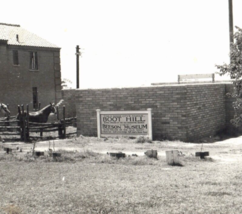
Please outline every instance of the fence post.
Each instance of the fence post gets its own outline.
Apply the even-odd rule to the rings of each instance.
[[[24,106],[22,103],[21,108],[22,112],[21,110],[22,116],[22,133],[24,142],[26,142],[26,131],[25,122],[26,124],[25,117]]]
[[[59,122],[59,110],[58,106],[56,107],[57,113],[57,119]]]
[[[63,129],[64,133],[63,134],[63,138],[66,138],[66,130],[65,117],[65,104],[63,107]]]
[[[22,127],[21,123],[22,117],[21,112],[20,105],[18,105],[18,121],[19,119],[18,125],[20,128],[20,138],[22,141]]]
[[[39,101],[38,110],[40,110],[41,104]]]
[[[59,109],[57,105],[56,107],[57,113],[57,115],[58,125],[59,123],[58,128],[58,135],[59,139],[62,138],[62,122],[60,121],[59,114]]]
[[[10,118],[10,114],[7,118],[8,121]],[[9,109],[9,104],[7,104],[7,108]],[[8,124],[9,126],[9,123]]]
[[[42,140],[43,137],[43,129],[41,127],[40,132],[40,136]]]
[[[62,133],[61,128],[62,124],[60,122],[58,125],[58,135],[59,139],[61,139]]]
[[[9,121],[10,117],[10,115],[6,117],[6,120]],[[8,122],[5,123],[6,126],[10,126],[10,123]],[[7,104],[7,108],[9,109],[9,104]]]
[[[29,142],[29,106],[27,103],[26,108],[26,112],[27,110],[26,115],[26,130],[25,135],[26,133],[26,138]]]

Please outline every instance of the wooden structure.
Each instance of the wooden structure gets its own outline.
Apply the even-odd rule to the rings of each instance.
[[[18,111],[19,119],[16,119],[16,115],[9,118],[0,118],[0,134],[3,136],[20,136],[20,140],[26,142],[32,141],[30,140],[33,139],[43,139],[43,133],[51,133],[56,132],[58,133],[58,137],[56,138],[63,139],[71,135],[72,135],[76,134],[76,130],[75,132],[67,133],[65,129],[69,126],[73,126],[76,122],[76,117],[70,118],[66,118],[65,115],[65,106],[63,106],[63,119],[59,120],[59,111],[57,106],[57,121],[52,123],[42,123],[30,122],[29,119],[29,106],[27,105],[25,110],[23,104],[22,107],[18,106]],[[55,138],[52,136],[47,136],[50,138]],[[39,136],[36,135],[36,133],[39,133]]]
[[[6,136],[17,136],[21,135],[21,128],[19,124],[20,121],[15,118],[17,117],[12,117],[8,118],[4,117],[5,118],[0,118],[0,130],[1,136],[5,135]]]
[[[215,80],[215,74],[213,73],[210,74],[199,74],[183,75],[178,75],[178,82],[179,84],[183,82],[187,82],[188,80],[193,80],[192,82],[202,82],[197,80],[202,79],[211,79],[211,80],[214,84]],[[192,81],[189,81],[190,82]]]

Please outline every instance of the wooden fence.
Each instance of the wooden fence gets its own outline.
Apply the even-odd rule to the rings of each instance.
[[[4,137],[11,136],[19,136],[21,141],[28,142],[34,139],[44,139],[43,133],[49,133],[49,136],[44,136],[47,138],[51,139],[55,138],[64,139],[69,136],[76,135],[76,128],[74,131],[68,132],[67,131],[67,127],[71,126],[75,126],[76,122],[76,117],[70,118],[66,118],[65,115],[65,106],[63,106],[63,115],[62,119],[59,119],[59,110],[57,106],[57,118],[56,122],[48,123],[42,123],[30,122],[29,119],[29,108],[27,104],[26,109],[27,110],[25,110],[23,105],[20,106],[22,107],[18,106],[19,119],[17,119],[17,116],[12,116],[9,118],[0,118],[0,136],[6,136]],[[53,136],[53,135],[56,131],[58,135]]]
[[[0,135],[2,139],[3,137],[1,136],[9,136],[7,137],[20,136],[21,134],[21,127],[19,125],[19,120],[16,119],[16,115],[15,117],[11,117],[7,119],[5,118],[0,118]]]

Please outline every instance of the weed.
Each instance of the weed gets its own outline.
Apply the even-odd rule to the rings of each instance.
[[[75,153],[74,157],[77,159],[84,159],[86,158],[97,157],[101,155],[90,150],[85,150],[82,152]]]
[[[149,165],[155,165],[157,164],[157,160],[156,159],[152,159],[145,157],[131,157],[121,158],[119,159],[105,155],[103,155],[94,162],[108,164],[113,164],[130,165]]]
[[[135,143],[152,143],[152,139],[151,141],[148,137],[142,136],[140,136],[135,139]]]

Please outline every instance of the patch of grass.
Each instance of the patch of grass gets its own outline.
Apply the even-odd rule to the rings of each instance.
[[[148,137],[142,136],[140,136],[136,138],[134,142],[137,143],[152,143],[152,139],[151,141]]]
[[[72,163],[75,162],[75,159],[69,156],[65,156],[61,155],[63,156],[52,158],[54,157],[46,156],[41,159],[44,159],[45,162],[64,162],[69,163],[67,162],[71,163],[70,162]]]
[[[159,164],[158,160],[153,158],[152,159],[150,158],[144,157],[140,157],[138,158],[131,158],[129,162],[128,160],[128,164],[133,165],[157,165]]]
[[[11,153],[9,154],[3,153],[5,154],[0,154],[0,161],[11,161],[9,162],[14,161],[19,161],[20,160],[16,155]]]
[[[217,197],[222,197],[227,195],[228,196],[232,195],[230,194],[232,193],[225,192],[221,191],[223,192],[209,192],[205,195]]]
[[[196,162],[215,162],[215,161],[214,159],[210,157],[206,157],[203,159],[199,158],[201,157],[196,157],[192,155],[188,156],[181,157],[181,160],[185,162],[191,162],[189,163]]]
[[[93,157],[95,158],[101,156],[101,154],[93,152],[94,151],[88,150],[83,150],[83,151],[75,153],[74,156],[75,159],[80,159],[93,158]]]
[[[184,163],[180,162],[176,162],[176,163],[171,164],[171,166],[175,166],[182,167],[184,166]]]
[[[204,182],[200,182],[201,185],[208,185],[217,186],[222,185],[218,182],[210,181],[206,181]]]
[[[11,161],[17,162],[21,161],[26,162],[36,162],[40,161],[51,162],[72,162],[79,161],[85,159],[91,159],[96,158],[103,155],[96,153],[90,150],[84,150],[80,152],[74,151],[57,150],[59,151],[57,152],[62,154],[61,155],[60,157],[53,158],[50,153],[46,152],[45,152],[44,156],[39,156],[32,155],[32,152],[30,152],[26,154],[22,153],[0,154],[0,161],[8,161],[13,162]]]
[[[1,209],[7,214],[21,214],[22,213],[20,207],[10,204],[10,205],[5,206]]]
[[[156,213],[196,213],[200,214],[207,213],[241,213],[242,209],[240,206],[241,199],[240,188],[236,186],[231,187],[231,183],[236,182],[238,183],[242,170],[239,166],[240,162],[236,165],[232,164],[230,166],[220,163],[212,164],[207,161],[190,162],[190,165],[183,167],[173,167],[167,166],[165,159],[161,157],[159,160],[151,159],[144,156],[120,158],[121,159],[112,158],[107,155],[98,155],[90,151],[83,151],[83,153],[79,152],[63,152],[62,156],[68,156],[72,157],[82,155],[86,153],[82,161],[77,161],[72,164],[67,162],[57,163],[50,162],[46,164],[41,157],[37,158],[35,162],[0,162],[0,183],[5,189],[2,193],[0,202],[0,206],[4,206],[12,201],[17,204],[21,204],[22,213],[61,213],[143,213],[151,214]],[[235,205],[232,205],[231,201],[235,201]]]
[[[113,164],[130,165],[135,165],[139,166],[146,165],[158,165],[159,163],[156,159],[152,159],[144,156],[140,157],[133,157],[129,156],[124,158],[120,158],[118,159],[114,157],[110,157],[109,155],[103,155],[94,161],[97,163],[108,164]]]
[[[241,149],[240,143],[234,145],[229,143],[206,145],[213,156],[202,159],[195,157],[195,151],[199,151],[200,145],[177,142],[155,142],[136,145],[133,140],[122,138],[103,140],[105,139],[90,138],[86,138],[68,141],[67,146],[62,141],[58,141],[59,148],[72,147],[78,151],[70,151],[58,150],[62,155],[60,160],[55,160],[47,156],[33,157],[31,151],[27,156],[23,153],[4,154],[0,152],[0,186],[3,190],[0,199],[0,213],[7,204],[21,205],[21,213],[96,213],[145,213],[149,214],[157,213],[161,214],[172,213],[194,213],[198,214],[211,213],[242,213],[241,201],[241,190],[242,182],[241,155],[234,154],[234,149]],[[123,152],[136,153],[138,148],[143,155],[142,149],[158,149],[159,160],[154,159],[143,156],[133,157],[133,156],[117,159],[105,154],[99,154],[92,151],[119,151],[120,148],[124,148]],[[174,167],[167,165],[164,154],[169,149],[176,149],[182,151],[183,156],[179,157],[186,167]],[[229,153],[223,156],[223,161],[217,160],[215,156],[220,156],[221,148]],[[225,161],[229,158],[237,161]],[[30,151],[24,147],[23,151]],[[85,140],[83,144],[79,140]]]

